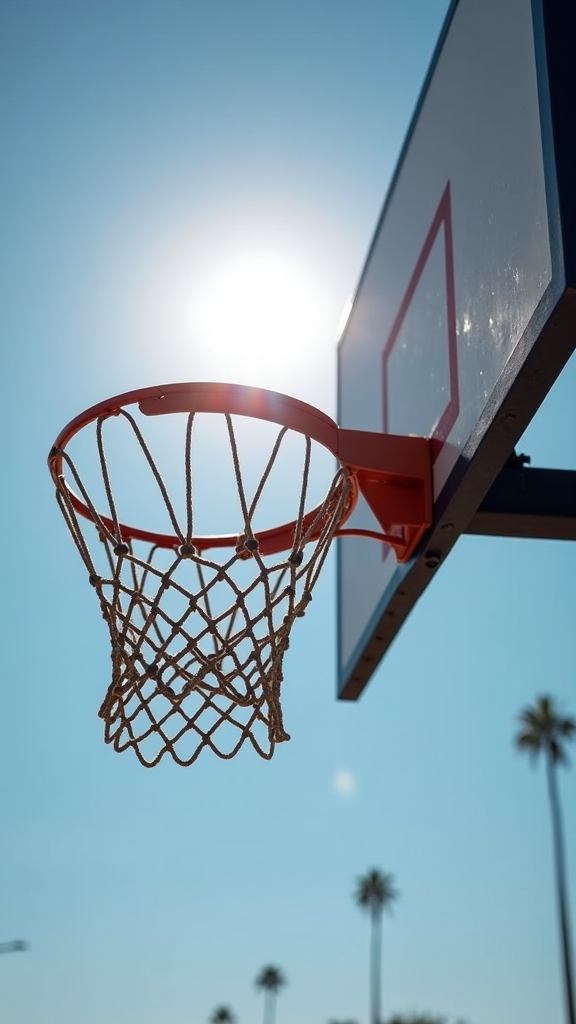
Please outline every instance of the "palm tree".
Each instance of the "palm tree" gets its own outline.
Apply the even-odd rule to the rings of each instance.
[[[275,1015],[276,999],[277,995],[281,988],[287,984],[287,980],[280,968],[272,965],[267,965],[262,968],[255,981],[256,987],[263,990],[265,995],[263,1024],[274,1024]]]
[[[425,1013],[417,1013],[408,1015],[395,1014],[388,1020],[387,1024],[447,1024],[446,1019],[443,1017],[431,1016]]]
[[[399,897],[394,885],[394,876],[376,869],[371,869],[366,874],[358,879],[354,897],[357,905],[369,913],[371,920],[370,986],[371,1016],[371,1024],[380,1024],[381,923],[382,916],[384,909],[390,909],[393,903]]]
[[[30,948],[28,944],[25,940],[17,939],[7,942],[0,942],[0,954],[15,952],[21,952],[26,951]]]
[[[221,1005],[215,1009],[209,1019],[210,1024],[234,1024],[236,1018],[232,1011],[226,1006]]]
[[[527,707],[518,715],[521,727],[515,738],[517,747],[522,751],[527,751],[534,761],[542,751],[545,757],[552,824],[558,907],[562,945],[567,1019],[570,1024],[576,1024],[570,934],[562,820],[556,773],[557,766],[568,761],[563,742],[570,739],[576,730],[576,722],[572,717],[563,716],[551,696],[540,696],[533,707]]]
[[[442,1017],[432,1016],[427,1013],[417,1013],[415,1014],[406,1015],[400,1014],[394,1014],[387,1022],[387,1024],[447,1024],[446,1018]]]

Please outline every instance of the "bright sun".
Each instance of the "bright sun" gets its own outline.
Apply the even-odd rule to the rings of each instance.
[[[306,270],[279,256],[260,254],[245,254],[229,260],[201,282],[193,297],[189,314],[194,343],[201,346],[203,365],[209,365],[217,379],[225,379],[267,387],[278,387],[278,382],[301,372],[303,366],[326,341],[326,300],[320,287]]]

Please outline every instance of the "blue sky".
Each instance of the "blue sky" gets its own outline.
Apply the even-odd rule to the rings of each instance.
[[[55,504],[44,460],[58,431],[77,411],[125,389],[174,380],[234,379],[282,390],[335,414],[335,335],[341,311],[356,282],[447,7],[446,0],[390,0],[275,3],[179,0],[5,0],[0,9],[1,218],[1,328],[4,341],[3,662],[1,741],[0,941],[23,936],[32,950],[0,961],[0,1015],[9,1024],[201,1022],[223,1001],[247,1022],[263,1010],[252,981],[264,962],[279,963],[290,981],[279,1003],[278,1024],[368,1019],[368,925],[350,900],[356,877],[373,864],[394,873],[401,896],[383,934],[383,1013],[420,1008],[482,1024],[560,1022],[562,1007],[545,776],[518,758],[512,747],[516,713],[540,692],[551,691],[574,714],[575,549],[569,544],[468,537],[458,543],[358,704],[335,702],[335,559],[330,557],[307,618],[297,622],[286,668],[283,711],[292,737],[268,764],[246,749],[231,763],[205,755],[187,771],[165,761],[154,772],[104,746],[97,711],[109,681],[109,655],[102,620]],[[519,446],[540,466],[574,467],[576,364],[572,359]],[[574,771],[561,778],[569,850],[575,847]],[[267,266],[267,296],[289,279],[291,291],[267,305],[252,280]],[[241,276],[244,306],[229,291]],[[572,915],[576,918],[576,876],[571,872]]]

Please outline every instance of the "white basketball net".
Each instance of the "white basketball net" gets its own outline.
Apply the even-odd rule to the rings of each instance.
[[[247,739],[266,760],[272,757],[276,743],[289,739],[283,723],[280,699],[284,657],[295,618],[304,615],[333,537],[349,504],[353,484],[344,468],[337,471],[311,525],[304,515],[309,484],[311,440],[304,437],[301,487],[285,520],[296,519],[291,549],[279,555],[261,555],[253,530],[254,518],[289,428],[282,428],[276,435],[264,473],[249,499],[240,466],[233,418],[224,414],[240,509],[237,547],[200,552],[194,547],[194,491],[191,467],[195,414],[186,415],[184,444],[185,507],[178,515],[139,427],[132,415],[121,410],[143,455],[174,532],[174,549],[148,545],[123,537],[109,473],[103,435],[104,415],[95,422],[97,451],[107,507],[97,512],[76,464],[65,450],[60,452],[70,484],[90,511],[91,520],[77,514],[66,478],[60,477],[56,498],[85,566],[110,632],[112,679],[98,715],[104,720],[105,738],[118,752],[132,747],[143,766],[155,766],[167,752],[181,766],[191,765],[206,746],[223,758],[233,758]]]

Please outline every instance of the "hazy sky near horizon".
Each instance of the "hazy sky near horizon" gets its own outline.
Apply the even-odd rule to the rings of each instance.
[[[356,284],[448,5],[446,0],[294,0],[290,5],[256,0],[4,0],[0,4],[1,327],[6,386],[2,412],[6,452],[3,522],[3,651],[0,763],[0,942],[22,937],[32,944],[29,953],[0,957],[0,1015],[7,1024],[200,1024],[220,1002],[232,1006],[242,1024],[263,1012],[253,981],[263,963],[279,963],[290,981],[279,1002],[277,1024],[368,1020],[368,924],[350,899],[357,876],[374,865],[394,874],[401,897],[383,929],[383,1014],[421,1009],[476,1024],[559,1024],[563,1017],[549,822],[544,773],[516,755],[512,743],[518,711],[544,691],[575,714],[575,545],[467,537],[459,542],[357,705],[335,701],[335,558],[329,559],[306,618],[296,623],[285,668],[284,715],[291,738],[268,764],[247,748],[231,763],[205,754],[186,771],[166,761],[150,772],[104,745],[97,712],[109,681],[108,641],[96,602],[57,509],[45,462],[55,435],[76,413],[100,400],[131,388],[180,380],[234,380],[284,391],[335,415],[337,326]],[[519,445],[535,465],[574,468],[576,365],[573,358]],[[576,843],[574,769],[560,773],[568,850]],[[569,855],[571,908],[576,922],[574,857]]]

